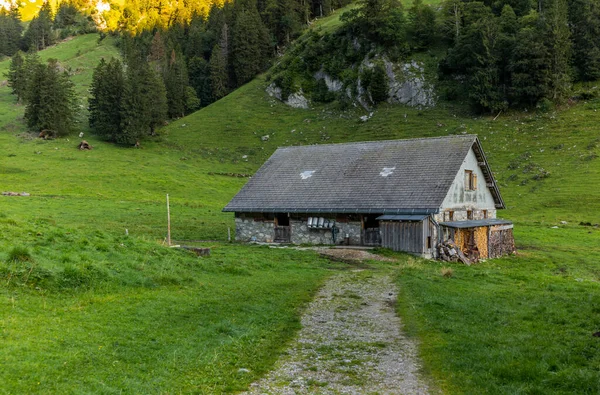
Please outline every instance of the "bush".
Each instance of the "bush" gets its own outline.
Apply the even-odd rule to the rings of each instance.
[[[377,62],[372,69],[364,69],[362,72],[360,77],[364,88],[370,95],[372,101],[375,105],[388,99],[388,80],[384,65],[380,62]]]
[[[313,89],[312,96],[313,100],[317,102],[327,103],[332,102],[335,98],[334,92],[330,92],[324,79],[319,79],[321,80],[316,81],[315,85]]]

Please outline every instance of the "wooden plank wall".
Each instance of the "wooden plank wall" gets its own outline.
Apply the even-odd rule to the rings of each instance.
[[[391,221],[389,222],[381,222],[382,247],[389,248],[395,251],[403,251],[422,254],[425,250],[425,246],[426,238],[432,234],[429,226],[424,226],[424,221],[415,221],[407,222]]]

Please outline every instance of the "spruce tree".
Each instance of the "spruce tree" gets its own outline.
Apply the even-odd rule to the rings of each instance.
[[[15,54],[19,49],[22,31],[22,27],[18,5],[15,2],[8,11],[0,7],[0,55],[11,56]]]
[[[545,28],[537,12],[534,10],[520,19],[520,28],[517,34],[512,59],[511,57],[510,67],[512,74],[511,101],[515,103],[530,106],[537,104],[541,99],[549,97],[551,88],[551,55],[545,43],[543,33]]]
[[[149,65],[145,62],[139,62],[135,64],[129,64],[126,74],[126,81],[121,110],[121,133],[115,138],[116,142],[123,144],[134,144],[147,135],[154,135],[157,127],[163,124],[167,117],[167,104],[165,87],[163,81]]]
[[[202,106],[206,106],[212,102],[212,91],[210,73],[209,64],[203,57],[194,57],[189,60],[188,68],[189,82],[191,86],[196,92]]]
[[[550,87],[551,99],[556,102],[560,102],[566,98],[570,90],[571,84],[571,70],[570,65],[571,49],[570,32],[568,22],[568,13],[567,0],[550,0],[547,5],[544,17],[546,27],[545,31],[546,41],[546,46],[550,56],[550,72],[551,78]]]
[[[89,123],[90,127],[95,134],[104,139],[109,141],[116,142],[118,137],[121,133],[121,128],[122,104],[125,87],[125,78],[122,64],[119,60],[113,58],[107,63],[103,58],[94,71],[89,100]]]
[[[409,34],[412,42],[412,46],[416,49],[423,49],[429,47],[434,40],[436,32],[436,13],[432,7],[423,4],[422,0],[414,0],[412,7],[408,9]]]
[[[25,69],[25,60],[20,51],[12,57],[11,61],[7,75],[8,80],[8,84],[12,89],[12,94],[17,95],[17,102],[21,103],[26,92],[28,79],[27,78],[28,76]]]
[[[55,43],[54,34],[52,30],[53,22],[53,16],[51,7],[49,1],[45,1],[42,6],[36,17],[32,19],[27,30],[26,31],[24,37],[24,42],[28,49],[33,50],[41,50]]]
[[[173,49],[169,63],[169,64],[165,72],[164,81],[168,106],[168,114],[170,118],[184,117],[186,110],[188,78],[186,67],[181,55],[178,56]]]
[[[27,104],[24,117],[30,130],[37,132],[44,130],[48,130],[57,135],[65,135],[70,132],[74,122],[75,114],[75,104],[76,100],[73,85],[66,72],[60,70],[58,63],[55,59],[49,59],[47,66],[40,63],[32,65],[33,74],[31,75],[27,90],[26,99]]]
[[[212,97],[214,101],[218,100],[223,97],[228,93],[228,82],[227,61],[224,52],[219,44],[216,44],[213,49],[210,59],[209,64]]]
[[[595,0],[572,0],[569,4],[569,24],[571,28],[573,47],[573,63],[579,79],[583,81],[594,81],[600,79],[600,4]]]
[[[240,86],[249,81],[265,67],[268,48],[268,35],[257,11],[253,4],[245,8],[240,7],[237,13],[234,25],[232,31],[232,63],[236,86]]]

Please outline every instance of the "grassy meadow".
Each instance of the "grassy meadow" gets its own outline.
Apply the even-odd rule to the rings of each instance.
[[[312,253],[227,244],[227,228],[233,228],[233,216],[220,210],[278,146],[345,142],[474,133],[479,135],[508,207],[498,215],[514,221],[518,255],[467,267],[420,260],[394,253],[400,264],[379,268],[396,272],[401,291],[398,307],[410,334],[420,339],[426,374],[446,393],[497,394],[599,393],[600,389],[599,340],[591,335],[600,330],[600,269],[600,170],[599,99],[577,102],[549,112],[509,113],[494,117],[473,116],[458,105],[440,103],[434,110],[381,105],[366,123],[358,118],[366,113],[358,107],[340,111],[334,104],[303,110],[289,108],[264,94],[265,77],[260,77],[221,100],[162,129],[157,138],[143,142],[141,149],[118,147],[91,137],[85,123],[84,98],[80,130],[94,147],[93,151],[77,151],[77,135],[45,142],[26,133],[22,120],[23,107],[16,105],[6,86],[0,87],[0,190],[31,193],[29,197],[0,197],[0,364],[0,393],[219,393],[240,391],[269,368],[298,325],[301,308],[334,267]],[[79,93],[84,97],[98,59],[119,54],[108,39],[98,43],[96,34],[79,37],[42,52],[43,58],[54,57],[70,67]],[[173,238],[177,240],[213,240],[201,244],[212,247],[212,256],[200,259],[187,252],[166,247],[166,194],[170,194]],[[7,70],[7,61],[0,63],[0,74]]]

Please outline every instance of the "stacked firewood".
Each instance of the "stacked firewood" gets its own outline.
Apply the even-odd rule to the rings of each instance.
[[[452,240],[449,239],[439,244],[438,245],[438,259],[449,262],[461,262],[469,266],[471,263],[461,250]]]

